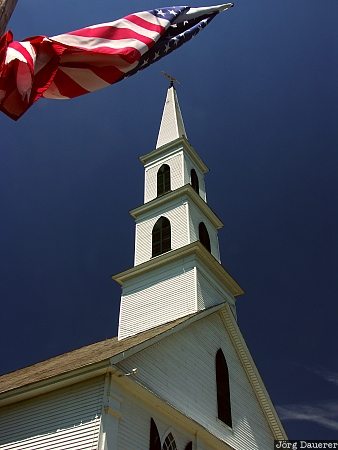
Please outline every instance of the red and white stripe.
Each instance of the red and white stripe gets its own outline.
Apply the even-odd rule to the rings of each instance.
[[[68,99],[100,89],[120,80],[130,71],[136,67],[141,56],[149,50],[165,32],[171,22],[147,12],[141,12],[130,15],[118,20],[88,27],[49,38],[45,37],[40,37],[22,42],[13,42],[10,31],[0,39],[0,106],[3,112],[15,119],[19,117],[37,100],[41,97],[57,99]],[[5,58],[1,57],[5,52]]]
[[[133,14],[116,21],[87,27],[76,31],[51,37],[50,42],[65,45],[66,49],[60,59],[60,65],[50,86],[42,95],[47,98],[65,99],[77,96],[103,88],[123,78],[125,74],[136,67],[141,56],[152,47],[170,24],[168,20],[156,17],[148,12]]]
[[[167,15],[170,19],[164,18],[165,13],[156,15],[146,11],[129,15],[116,21],[90,26],[82,29],[51,37],[38,36],[22,42],[15,42],[10,31],[0,38],[0,110],[16,120],[36,101],[41,97],[57,99],[68,99],[101,89],[122,79],[129,72],[137,67],[141,57],[147,53],[166,32],[172,21],[182,21],[227,9],[231,4],[200,8],[183,8],[175,19],[170,11]]]

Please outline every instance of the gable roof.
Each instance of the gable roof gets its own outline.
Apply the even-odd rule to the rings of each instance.
[[[4,393],[30,384],[49,379],[53,377],[107,360],[110,361],[111,358],[158,336],[186,321],[191,317],[201,313],[194,313],[135,335],[119,341],[116,337],[110,338],[51,358],[27,367],[0,376],[0,396]]]
[[[76,377],[77,372],[87,368],[94,368],[101,364],[100,369],[104,369],[101,374],[106,372],[114,364],[136,353],[171,334],[183,329],[191,323],[201,319],[214,313],[219,313],[239,358],[244,368],[252,388],[276,439],[287,439],[286,434],[267,391],[244,340],[230,306],[225,302],[202,311],[191,314],[119,341],[116,337],[85,346],[78,349],[52,358],[22,369],[0,376],[0,403],[4,404],[8,403],[8,398],[18,393],[23,389],[31,389],[44,383],[50,386],[58,376],[68,375],[68,380],[72,375]]]

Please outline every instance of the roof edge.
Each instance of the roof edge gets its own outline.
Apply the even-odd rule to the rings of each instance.
[[[190,314],[183,317],[167,323],[125,339],[118,341],[118,342],[131,340],[134,341],[141,335],[153,332],[153,335],[126,348],[122,348],[118,353],[106,357],[99,361],[93,362],[74,369],[69,369],[59,373],[42,378],[33,382],[28,382],[23,381],[19,384],[0,393],[0,407],[16,402],[31,398],[80,382],[105,374],[114,370],[112,366],[117,363],[130,356],[141,351],[149,346],[178,331],[184,328],[190,324],[220,310],[225,304],[221,304],[195,313]],[[39,365],[79,350],[100,343],[98,342],[74,350],[48,359],[32,365],[3,375],[3,376],[12,375]]]
[[[75,379],[77,384],[86,380],[104,375],[107,371],[111,370],[110,359],[106,358],[101,361],[86,365],[76,369],[65,371],[56,375],[39,380],[32,383],[27,383],[13,388],[0,393],[0,407],[41,395],[45,394],[49,392],[63,388],[73,384]],[[36,366],[34,365],[25,367],[24,369]],[[14,374],[18,371],[10,372]]]
[[[226,303],[220,313],[221,317],[225,327],[229,334],[235,349],[249,380],[253,390],[269,425],[273,435],[276,440],[286,440],[288,439],[285,431],[276,411],[262,379],[252,357],[241,332],[229,306]]]

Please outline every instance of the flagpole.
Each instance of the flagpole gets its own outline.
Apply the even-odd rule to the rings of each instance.
[[[7,25],[12,14],[16,6],[17,0],[0,0],[0,36],[5,32]]]

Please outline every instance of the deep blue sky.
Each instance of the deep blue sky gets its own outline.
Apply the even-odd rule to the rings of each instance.
[[[137,157],[154,149],[167,86],[160,70],[170,72],[181,81],[178,93],[189,139],[210,168],[206,181],[208,202],[226,224],[219,237],[223,264],[247,292],[238,301],[239,324],[275,405],[279,407],[289,437],[296,439],[338,439],[338,289],[337,285],[338,213],[337,153],[338,135],[338,2],[334,0],[239,0],[232,9],[219,16],[194,40],[144,71],[105,90],[70,101],[40,101],[16,123],[2,115],[0,119],[0,296],[2,308],[0,319],[0,371],[4,373],[84,345],[116,335],[120,290],[111,280],[111,275],[133,266],[134,223],[127,212],[143,202],[143,169]],[[162,1],[135,1],[32,0],[19,2],[10,24],[17,40],[36,34],[51,35],[118,18],[131,12],[176,4]],[[214,4],[208,0],[201,5]]]

